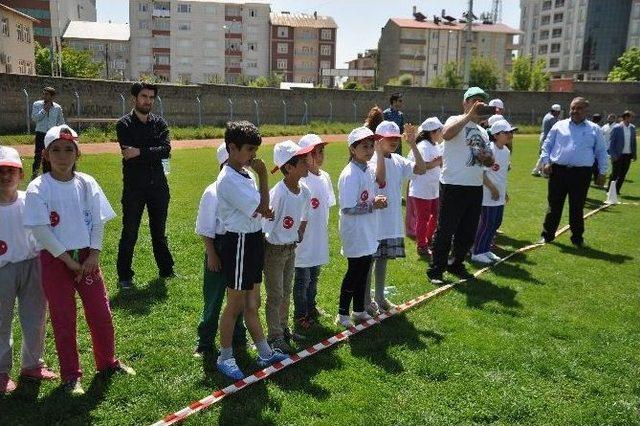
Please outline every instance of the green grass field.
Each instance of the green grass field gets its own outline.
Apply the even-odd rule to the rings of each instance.
[[[231,396],[202,413],[191,417],[186,424],[284,424],[307,425],[409,424],[556,424],[623,425],[640,423],[640,284],[640,205],[618,205],[587,219],[585,238],[590,247],[580,250],[572,248],[567,233],[553,243],[514,258],[438,299],[386,321],[352,338],[349,342],[320,353]],[[119,356],[138,371],[137,377],[115,377],[107,383],[94,379],[94,367],[87,329],[81,318],[79,335],[86,396],[72,400],[60,392],[57,383],[43,383],[40,388],[25,382],[17,394],[0,399],[0,424],[87,424],[134,425],[151,423],[230,383],[192,356],[201,306],[202,244],[193,231],[199,197],[218,172],[213,149],[174,151],[170,179],[172,197],[168,227],[169,241],[180,277],[163,284],[158,281],[145,217],[135,256],[138,290],[121,296],[116,289],[115,260],[120,228],[119,218],[108,224],[101,264],[109,287]],[[506,252],[537,240],[546,206],[546,180],[529,176],[538,146],[536,136],[517,136],[509,182],[510,197],[498,243]],[[433,289],[425,277],[426,262],[417,258],[414,242],[407,240],[408,258],[389,263],[388,285],[397,286],[394,302],[404,301]],[[318,300],[323,309],[334,315],[346,262],[339,254],[336,208],[331,215],[331,263],[322,270]],[[116,211],[120,212],[121,174],[118,156],[112,155],[83,156],[78,168],[97,177]],[[345,144],[328,145],[326,168],[335,182],[348,157]],[[633,204],[640,201],[640,168],[634,163],[622,199]],[[310,344],[339,331],[328,317],[310,335]],[[253,351],[238,358],[247,375],[257,369]],[[52,334],[48,326],[46,361],[57,370]],[[600,205],[606,194],[592,187],[586,209]],[[259,155],[272,164],[272,147],[263,147]],[[16,345],[19,349],[19,328],[16,324]]]

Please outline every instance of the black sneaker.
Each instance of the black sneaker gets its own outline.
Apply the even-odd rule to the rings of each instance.
[[[135,285],[133,280],[131,279],[124,279],[126,280],[121,280],[118,282],[118,286],[121,291],[126,291],[134,289]]]
[[[427,276],[432,284],[436,285],[440,285],[444,284],[443,274],[441,270],[432,268],[427,271]]]
[[[577,248],[582,248],[586,246],[584,239],[571,237],[572,238],[570,238],[573,245]]]
[[[447,266],[447,272],[448,272],[460,279],[465,280],[471,279],[474,278],[473,274],[469,273],[466,269],[464,265],[464,264],[456,262],[456,263]]]
[[[211,357],[213,356],[218,352],[213,349],[215,348],[207,347],[196,347],[192,355],[196,358],[202,358]]]

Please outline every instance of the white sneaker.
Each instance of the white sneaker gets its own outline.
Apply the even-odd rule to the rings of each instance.
[[[379,306],[375,301],[371,301],[370,304],[365,307],[365,311],[372,317],[376,316],[380,313]]]
[[[396,307],[396,305],[391,302],[387,299],[380,300],[382,301],[377,302],[379,309],[380,312],[386,312]]]
[[[498,256],[492,252],[487,252],[486,254],[492,261],[497,262],[501,260],[502,260],[501,257]]]
[[[472,255],[471,258],[472,261],[478,263],[485,264],[489,264],[493,263],[493,260],[486,254],[488,253],[482,253],[480,254]]]
[[[355,325],[354,324],[351,319],[349,315],[342,315],[338,314],[335,319],[335,324],[343,327],[347,329],[351,327]]]
[[[365,311],[361,312],[353,312],[352,315],[353,322],[358,323],[367,321],[372,319],[374,318]]]

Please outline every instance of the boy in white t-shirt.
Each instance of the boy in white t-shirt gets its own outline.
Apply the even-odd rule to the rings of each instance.
[[[518,129],[512,126],[505,120],[501,120],[494,123],[490,129],[491,148],[495,160],[494,164],[486,169],[483,176],[483,196],[481,216],[476,235],[472,253],[472,261],[484,264],[489,264],[500,260],[500,257],[490,251],[492,241],[502,222],[504,205],[508,201],[507,188],[507,175],[510,165],[510,150],[506,147],[513,139],[513,133]]]
[[[317,284],[321,266],[329,262],[329,246],[328,229],[329,209],[337,203],[329,174],[321,168],[324,161],[324,148],[325,144],[317,134],[307,134],[297,143],[302,149],[312,145],[313,149],[307,156],[307,162],[309,169],[309,175],[299,181],[310,189],[311,197],[309,205],[308,221],[303,241],[296,247],[295,266],[295,273],[293,293],[294,297],[294,319],[301,328],[306,329],[324,313],[316,305]]]
[[[22,367],[20,376],[37,379],[54,380],[58,376],[46,367],[42,358],[44,350],[46,302],[41,283],[41,271],[38,255],[37,243],[30,230],[24,227],[23,218],[25,203],[25,193],[17,189],[24,176],[21,159],[14,148],[0,146],[0,368],[0,394],[13,392],[17,387],[9,375],[12,368],[12,321],[16,298],[19,302],[19,315],[22,328]]]
[[[268,328],[268,341],[272,348],[279,349],[284,353],[292,353],[290,344],[291,332],[288,325],[289,309],[295,263],[295,251],[297,243],[303,241],[311,196],[310,191],[304,184],[300,184],[300,179],[308,175],[306,156],[314,147],[301,148],[292,141],[288,140],[274,145],[274,162],[276,166],[271,173],[275,173],[279,168],[285,177],[270,190],[270,206],[274,213],[273,219],[263,219],[262,226],[266,241],[264,267],[266,296],[266,320]]]

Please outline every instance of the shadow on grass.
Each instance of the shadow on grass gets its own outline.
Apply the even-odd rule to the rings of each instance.
[[[636,201],[640,200],[640,197],[636,196],[626,195],[621,194],[620,197],[626,200],[632,201]]]
[[[506,234],[502,233],[503,234],[496,234],[495,240],[495,244],[499,247],[506,246],[515,249],[532,244],[533,241],[514,238]],[[505,252],[509,252],[509,250],[505,250]]]
[[[143,288],[135,288],[131,290],[123,291],[119,291],[116,295],[111,297],[110,304],[111,308],[117,308],[126,310],[135,315],[148,315],[152,305],[165,301],[168,295],[166,283],[166,279],[157,278],[148,282],[147,286]]]
[[[484,309],[484,304],[494,301],[500,304],[503,309],[499,312],[512,316],[521,316],[519,311],[522,307],[521,303],[516,300],[517,291],[509,287],[496,285],[486,280],[476,278],[459,284],[454,287],[455,290],[466,295],[468,307],[479,309]],[[504,265],[509,267],[513,265]]]
[[[610,253],[595,249],[595,248],[587,246],[580,248],[570,245],[554,242],[554,244],[559,248],[561,252],[577,256],[585,257],[597,260],[603,260],[607,262],[621,264],[627,261],[635,259],[632,257],[627,255]]]
[[[522,267],[521,265],[535,265],[536,263],[528,260],[526,255],[523,253],[518,253],[504,263],[494,266],[491,270],[495,275],[506,278],[518,280],[522,282],[538,285],[544,285],[544,283],[534,278],[530,271]]]

